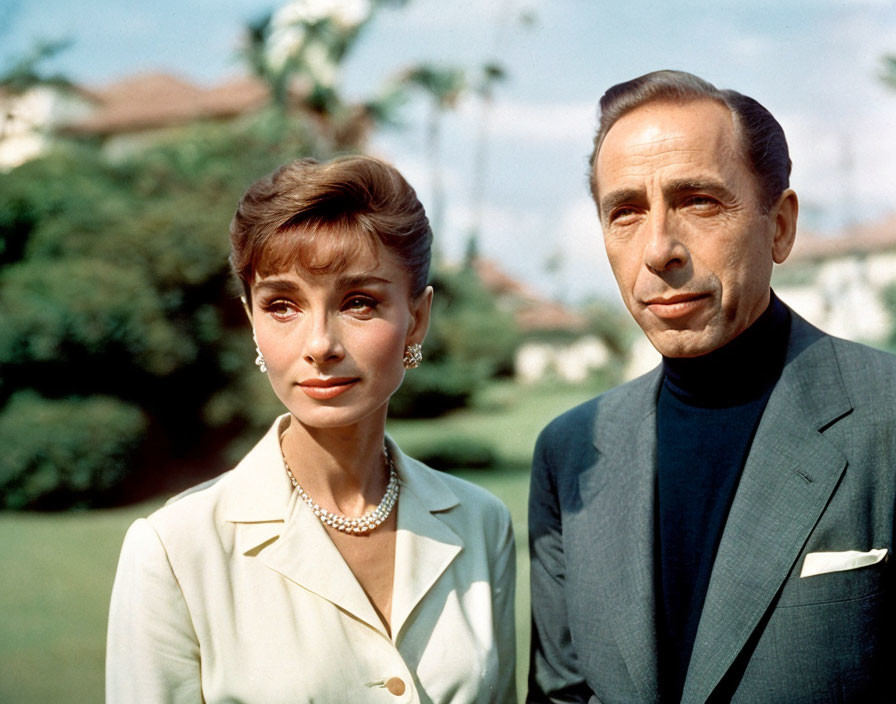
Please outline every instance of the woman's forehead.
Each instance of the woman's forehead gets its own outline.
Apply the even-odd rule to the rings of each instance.
[[[319,229],[310,231],[303,228],[300,232],[282,232],[261,252],[254,270],[254,283],[273,277],[295,275],[305,278],[325,277],[333,279],[363,279],[378,278],[388,281],[407,278],[400,260],[377,239],[362,232],[335,232]]]

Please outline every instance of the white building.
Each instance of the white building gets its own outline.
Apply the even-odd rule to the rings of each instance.
[[[13,93],[0,88],[0,170],[8,170],[40,155],[52,145],[58,128],[85,119],[94,111],[97,101],[95,96],[81,89],[52,85],[37,85],[22,93]]]
[[[772,283],[777,294],[799,314],[828,333],[844,338],[881,345],[890,334],[896,321],[884,301],[885,290],[896,285],[896,215],[878,222],[852,228],[835,237],[821,237],[800,233],[792,253],[785,263],[776,268]]]

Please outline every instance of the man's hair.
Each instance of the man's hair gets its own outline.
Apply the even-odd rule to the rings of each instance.
[[[414,190],[394,167],[377,159],[365,156],[349,156],[322,163],[309,159],[292,161],[251,185],[241,199],[230,226],[231,251],[230,264],[248,299],[252,283],[258,277],[298,268],[313,273],[340,273],[363,250],[378,252],[380,244],[393,254],[408,274],[411,295],[418,296],[427,284],[431,254],[432,233],[427,216]]]
[[[760,204],[765,211],[769,210],[784,190],[788,189],[791,164],[787,143],[782,127],[769,111],[754,99],[732,90],[720,90],[708,82],[690,73],[673,70],[661,70],[612,86],[600,100],[600,119],[590,160],[589,182],[592,195],[597,203],[597,185],[594,167],[601,145],[612,126],[623,116],[639,107],[656,102],[670,102],[681,105],[698,100],[713,100],[729,108],[745,160],[755,177],[758,188]]]

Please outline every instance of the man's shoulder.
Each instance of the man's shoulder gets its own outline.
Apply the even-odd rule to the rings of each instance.
[[[830,337],[831,343],[836,354],[842,380],[848,394],[855,400],[857,395],[866,393],[877,399],[884,399],[891,407],[896,398],[896,356],[888,352],[858,343],[834,337]]]
[[[896,382],[896,356],[889,352],[860,343],[831,335],[820,330],[795,315],[791,362],[799,362],[804,352],[820,343],[827,344],[835,356],[844,384],[849,388],[867,385],[872,385],[882,390],[892,388]]]
[[[588,438],[598,422],[618,422],[651,408],[659,376],[659,370],[655,369],[643,375],[606,391],[583,403],[570,409],[553,419],[541,433],[541,441],[565,441],[572,435],[579,437],[584,432]]]

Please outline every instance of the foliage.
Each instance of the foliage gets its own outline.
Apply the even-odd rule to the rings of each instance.
[[[252,420],[244,405],[219,403],[208,411],[205,406],[224,389],[244,386],[239,378],[254,371],[246,322],[230,283],[228,223],[248,175],[259,176],[295,155],[314,153],[307,137],[314,127],[267,112],[242,123],[188,127],[174,139],[112,164],[90,145],[70,145],[0,176],[0,402],[11,455],[20,456],[5,485],[5,505],[60,506],[81,503],[89,500],[81,481],[91,477],[102,491],[137,467],[115,458],[125,451],[108,439],[95,439],[93,464],[81,458],[76,482],[66,461],[85,448],[73,444],[72,429],[88,430],[70,422],[75,398],[87,405],[100,396],[108,397],[99,410],[84,405],[84,423],[99,414],[131,452],[150,426],[168,455],[195,444],[210,422],[237,427]],[[8,410],[28,391],[50,403],[67,403],[68,412],[42,411],[40,433],[45,446],[39,462],[29,442],[31,417]],[[145,420],[135,425],[133,413],[138,404]]]
[[[72,84],[64,76],[57,74],[47,74],[40,70],[40,65],[53,58],[72,44],[70,39],[59,39],[55,40],[37,40],[27,53],[11,62],[11,64],[0,73],[0,85],[10,94],[23,94],[35,85],[51,85],[59,87],[70,88]]]
[[[883,57],[883,71],[881,75],[882,80],[892,88],[896,88],[896,55],[888,55]]]
[[[496,454],[491,444],[484,441],[462,436],[435,435],[427,444],[407,449],[410,455],[433,468],[445,471],[450,471],[460,469],[481,469],[495,466],[497,459]]]
[[[393,397],[390,410],[395,417],[434,417],[468,404],[475,391],[489,379],[512,371],[513,355],[521,336],[512,315],[499,309],[472,269],[464,268],[456,271],[438,270],[432,280],[435,291],[430,329],[424,344],[424,361],[420,368],[409,371],[401,388]]]
[[[147,426],[145,415],[136,407],[109,397],[97,396],[85,399],[46,400],[29,390],[13,396],[0,415],[0,446],[5,450],[0,456],[0,508],[50,508],[94,501],[97,493],[110,489],[120,481],[134,460]]]

